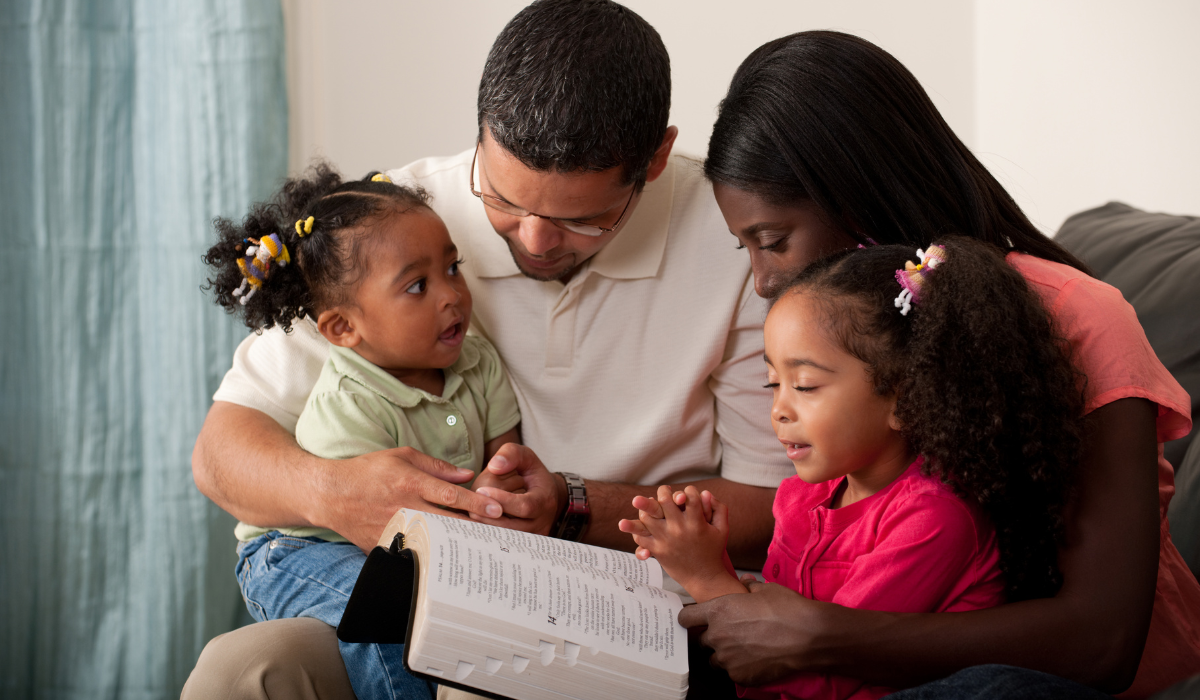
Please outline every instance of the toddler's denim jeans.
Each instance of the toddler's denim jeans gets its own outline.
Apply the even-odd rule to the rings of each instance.
[[[283,618],[312,617],[336,627],[340,621],[351,592],[367,557],[353,544],[327,542],[313,538],[295,538],[273,531],[240,545],[236,574],[242,594],[251,615],[258,621]],[[435,686],[407,673],[402,663],[403,645],[352,644],[339,642],[340,651],[354,691],[359,700],[430,700],[436,696]]]

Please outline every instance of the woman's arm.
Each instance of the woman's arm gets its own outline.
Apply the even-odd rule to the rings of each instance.
[[[778,585],[753,584],[750,595],[724,597],[684,609],[679,619],[686,627],[708,626],[700,641],[716,650],[712,658],[738,682],[756,686],[801,670],[852,676],[885,686],[906,687],[942,677],[973,664],[1002,663],[1049,672],[1112,693],[1126,689],[1134,679],[1149,627],[1158,568],[1160,519],[1157,490],[1156,406],[1145,399],[1120,399],[1088,415],[1088,440],[1079,478],[1080,489],[1068,515],[1067,541],[1059,556],[1065,585],[1055,598],[1020,602],[982,611],[940,614],[889,614],[814,602]]]

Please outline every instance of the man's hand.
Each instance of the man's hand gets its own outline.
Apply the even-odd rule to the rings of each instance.
[[[566,498],[565,485],[560,477],[548,471],[533,451],[527,447],[514,443],[507,443],[499,449],[479,477],[486,484],[493,480],[510,480],[516,476],[524,482],[525,493],[516,493],[489,485],[479,488],[477,493],[499,503],[503,508],[504,516],[494,517],[473,512],[471,517],[480,522],[547,536]]]
[[[829,604],[811,601],[793,590],[776,584],[759,582],[750,575],[741,580],[749,591],[749,595],[729,595],[685,607],[679,614],[679,624],[689,628],[707,628],[700,637],[700,643],[715,650],[710,662],[725,669],[734,682],[754,686],[774,682],[797,671],[809,669],[808,658],[809,642],[815,622],[824,608],[837,608]]]
[[[473,474],[406,447],[378,451],[347,460],[323,460],[301,449],[291,434],[263,412],[218,400],[209,411],[193,452],[193,476],[200,491],[233,516],[246,523],[286,527],[312,526],[333,529],[367,552],[375,546],[383,529],[398,509],[404,507],[450,515],[456,513],[439,509],[445,507],[482,515],[501,515],[502,509],[498,502],[457,485],[469,481]]]
[[[492,499],[457,485],[470,481],[474,473],[429,456],[407,446],[370,453],[346,460],[327,472],[330,488],[328,492],[330,527],[368,553],[377,544],[383,527],[401,507],[460,518],[468,517],[453,511],[462,511],[468,514],[501,515],[502,506]]]

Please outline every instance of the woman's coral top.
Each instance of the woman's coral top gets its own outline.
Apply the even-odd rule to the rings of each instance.
[[[1070,267],[1014,251],[1006,260],[1025,277],[1054,319],[1060,332],[1071,344],[1074,364],[1087,376],[1085,396],[1087,413],[1122,398],[1143,398],[1157,404],[1158,480],[1161,528],[1158,578],[1152,620],[1146,645],[1133,686],[1118,697],[1140,699],[1200,672],[1200,587],[1170,539],[1166,510],[1174,491],[1174,470],[1163,457],[1163,443],[1186,436],[1192,427],[1189,396],[1156,357],[1133,310],[1117,289]]]

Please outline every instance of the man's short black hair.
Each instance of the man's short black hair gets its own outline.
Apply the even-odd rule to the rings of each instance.
[[[599,171],[622,166],[625,182],[643,184],[650,161],[666,133],[670,103],[670,68],[668,55],[659,34],[636,13],[610,0],[538,0],[520,11],[498,35],[485,64],[478,95],[478,117],[481,139],[486,125],[495,141],[535,171]]]

